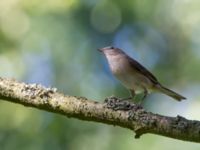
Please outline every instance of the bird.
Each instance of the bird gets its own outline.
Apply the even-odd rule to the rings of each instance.
[[[110,46],[102,48],[98,49],[98,50],[104,54],[106,58],[109,65],[109,67],[113,75],[129,90],[131,96],[134,100],[135,95],[141,93],[143,93],[143,97],[142,97],[141,101],[145,99],[147,95],[153,92],[159,92],[167,95],[178,101],[180,101],[185,99],[187,98],[169,89],[162,85],[154,75],[138,62],[125,53],[122,49],[116,47]]]

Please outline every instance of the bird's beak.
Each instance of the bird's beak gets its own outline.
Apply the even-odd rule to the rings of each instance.
[[[103,52],[102,49],[98,48],[97,50],[100,52]]]

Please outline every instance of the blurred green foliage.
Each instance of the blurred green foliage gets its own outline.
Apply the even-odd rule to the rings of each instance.
[[[192,0],[184,0],[180,1],[176,0],[167,1],[161,0],[129,0],[125,1],[117,0],[105,0],[101,1],[93,0],[46,0],[42,1],[36,0],[0,0],[0,7],[0,76],[5,77],[10,77],[30,83],[40,83],[46,86],[52,86],[57,87],[59,91],[69,95],[84,96],[88,98],[101,101],[106,97],[112,95],[123,97],[127,96],[128,92],[118,81],[112,77],[104,58],[96,49],[110,45],[116,46],[122,48],[130,55],[139,61],[156,75],[161,82],[167,86],[181,93],[189,99],[180,103],[173,101],[170,98],[160,94],[153,94],[145,100],[144,106],[147,110],[166,115],[175,116],[178,114],[193,119],[200,119],[199,115],[200,113],[199,107],[200,71],[200,17],[200,1]],[[176,150],[199,149],[200,145],[193,143],[189,143],[163,137],[152,135],[145,135],[136,141],[132,132],[121,128],[95,123],[81,121],[42,111],[2,101],[0,101],[0,150],[12,150],[16,149],[25,150],[41,150],[45,149],[54,150],[89,150],[87,149],[99,150],[142,149],[155,150],[160,149],[164,150],[171,149]]]

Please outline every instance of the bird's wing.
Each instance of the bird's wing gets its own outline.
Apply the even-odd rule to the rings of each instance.
[[[145,76],[150,79],[153,83],[158,84],[159,84],[159,83],[156,77],[144,67],[139,63],[135,60],[128,56],[127,55],[130,65],[137,70],[137,71]]]

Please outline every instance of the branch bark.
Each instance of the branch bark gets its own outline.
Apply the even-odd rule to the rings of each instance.
[[[172,117],[164,116],[145,111],[143,108],[133,105],[132,109],[128,111],[124,111],[120,110],[116,111],[107,107],[107,103],[101,103],[93,101],[83,97],[69,96],[64,95],[60,93],[54,88],[46,88],[39,84],[27,84],[18,82],[13,79],[0,78],[0,99],[16,103],[22,104],[25,106],[34,107],[43,110],[64,115],[68,117],[78,118],[76,119],[98,122],[118,126],[132,130],[136,133],[135,138],[139,138],[142,134],[146,133],[150,133],[187,141],[197,142],[200,143],[200,121],[188,120],[180,116]]]

